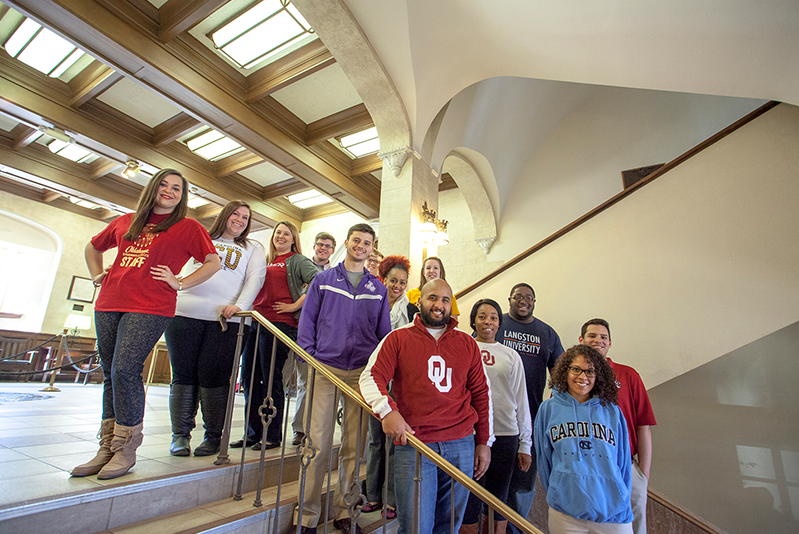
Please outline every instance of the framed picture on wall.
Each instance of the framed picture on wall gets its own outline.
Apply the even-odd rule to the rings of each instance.
[[[81,277],[77,276],[73,276],[68,295],[68,300],[91,303],[94,301],[97,289],[90,278]]]

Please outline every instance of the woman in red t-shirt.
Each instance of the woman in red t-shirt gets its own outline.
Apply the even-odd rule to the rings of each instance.
[[[299,239],[299,232],[294,224],[284,220],[275,226],[269,246],[267,257],[267,272],[263,287],[256,298],[253,309],[261,314],[283,333],[296,342],[299,316],[305,297],[305,290],[318,272],[317,268],[310,259],[302,255]],[[278,448],[282,440],[282,423],[284,404],[283,368],[289,353],[288,347],[278,340],[273,373],[271,395],[276,413],[268,428],[265,440],[262,444],[263,425],[257,410],[266,397],[269,380],[270,364],[274,335],[266,329],[259,326],[250,330],[243,354],[242,379],[245,389],[245,398],[250,399],[249,384],[253,364],[256,367],[251,400],[245,409],[247,414],[247,430],[244,438],[229,445],[234,448],[252,445],[254,450]],[[259,329],[258,358],[254,357],[256,338]]]
[[[176,170],[164,169],[155,174],[140,195],[136,212],[116,218],[86,246],[85,257],[94,285],[101,288],[95,306],[95,326],[104,375],[103,408],[100,449],[92,460],[73,469],[72,476],[85,476],[97,474],[99,479],[109,479],[124,475],[135,464],[137,447],[141,444],[145,397],[142,379],[143,364],[175,310],[177,291],[202,283],[221,268],[220,260],[207,232],[197,221],[187,218],[188,183]],[[204,265],[181,281],[174,276],[192,256]],[[117,247],[117,254],[112,266],[103,268],[103,252]]]

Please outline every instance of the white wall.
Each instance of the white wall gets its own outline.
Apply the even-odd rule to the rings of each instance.
[[[799,143],[799,108],[782,104],[674,169],[467,296],[458,304],[465,314],[479,297],[493,297],[507,307],[507,293],[514,283],[525,280],[537,290],[536,316],[554,326],[566,347],[576,343],[581,323],[597,315],[610,321],[614,341],[612,356],[636,367],[650,388],[799,320]]]
[[[438,167],[449,152],[463,146],[487,157],[496,178],[497,204],[498,237],[489,255],[473,253],[472,243],[455,238],[458,233],[471,240],[466,228],[471,224],[470,215],[457,195],[446,192],[439,197],[439,216],[450,222],[450,244],[438,250],[446,265],[461,265],[458,275],[449,279],[456,290],[465,287],[492,270],[489,266],[505,262],[545,238],[622,190],[621,171],[672,160],[761,105],[761,101],[742,99],[509,78],[482,81],[458,94],[449,105],[436,142],[433,165]],[[556,107],[548,107],[549,102],[558,102]],[[563,95],[554,101],[552,94]]]
[[[93,304],[77,302],[67,300],[69,290],[73,275],[88,277],[88,272],[84,259],[84,248],[91,238],[105,227],[106,223],[85,217],[41,203],[4,193],[0,198],[0,209],[38,223],[48,228],[59,236],[63,244],[62,255],[56,275],[41,331],[54,334],[62,331],[65,319],[70,313],[74,313],[91,316],[93,326]],[[85,305],[82,312],[73,311],[74,304]],[[82,333],[87,336],[95,336],[93,331]],[[114,258],[106,256],[106,262]]]

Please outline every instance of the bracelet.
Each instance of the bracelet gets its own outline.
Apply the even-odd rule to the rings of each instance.
[[[182,291],[182,282],[183,282],[182,278],[177,280],[179,285],[178,291]]]
[[[92,282],[95,288],[100,287],[101,287],[101,283],[99,283],[93,278],[92,277]]]

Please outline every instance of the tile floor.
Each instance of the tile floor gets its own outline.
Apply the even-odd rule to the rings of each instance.
[[[48,399],[13,402],[0,402],[0,509],[25,501],[46,499],[52,497],[83,492],[101,487],[122,484],[200,469],[212,465],[216,457],[174,457],[169,454],[171,431],[168,404],[169,386],[151,385],[147,394],[142,446],[137,450],[137,463],[129,474],[114,480],[99,480],[95,477],[76,478],[69,475],[73,467],[92,458],[98,447],[97,433],[101,419],[101,406],[102,384],[88,384],[56,383],[61,392],[40,392],[42,382],[19,383],[15,382],[0,382],[0,393],[22,393],[50,395]],[[232,435],[237,438],[243,430],[243,397],[240,393],[236,398]],[[192,436],[193,447],[200,444],[203,433],[200,415]],[[240,450],[233,449],[230,453],[232,462],[240,461]],[[259,452],[246,450],[246,460],[259,458]],[[279,455],[279,449],[266,452],[270,457]],[[286,412],[294,413],[292,404]]]

